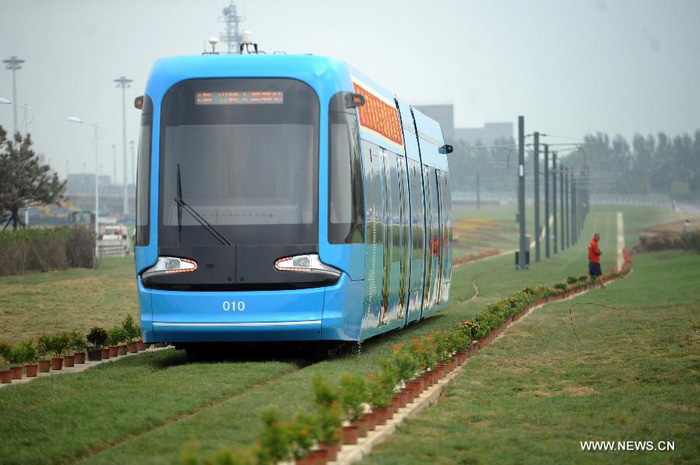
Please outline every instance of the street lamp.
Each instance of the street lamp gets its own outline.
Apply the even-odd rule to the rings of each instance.
[[[28,125],[32,122],[34,118],[32,116],[32,120],[28,122],[27,119],[28,104],[16,104],[23,108],[24,112],[23,113],[23,124],[25,133],[25,137],[28,132]],[[0,97],[0,104],[11,104],[14,103],[10,100],[6,98]]]
[[[123,156],[123,215],[126,216],[128,212],[128,203],[127,180],[127,160],[126,137],[126,122],[125,90],[133,80],[123,76],[121,76],[113,81],[117,83],[117,87],[122,89],[122,116],[123,132],[122,136]]]
[[[8,59],[2,60],[6,65],[6,69],[11,70],[13,78],[13,100],[15,103],[17,101],[16,90],[16,70],[22,69],[22,64],[26,61],[13,55]],[[16,103],[13,106],[13,119],[14,125],[13,129],[16,134],[17,131],[17,122],[16,107]]]
[[[89,123],[80,118],[75,116],[67,117],[67,122],[85,124],[94,127],[95,155],[95,229],[95,255],[97,259],[99,255],[98,239],[99,235],[99,172],[98,149],[98,123]]]

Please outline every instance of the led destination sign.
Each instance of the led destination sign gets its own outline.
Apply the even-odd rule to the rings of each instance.
[[[228,105],[251,104],[283,104],[284,92],[280,91],[237,91],[235,92],[199,92],[195,93],[195,105]]]

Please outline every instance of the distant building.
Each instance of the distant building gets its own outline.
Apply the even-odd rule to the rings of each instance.
[[[500,139],[510,139],[514,137],[514,127],[512,122],[495,122],[493,123],[485,123],[483,128],[454,128],[455,143],[459,139],[471,145],[479,144],[484,145],[491,145]]]

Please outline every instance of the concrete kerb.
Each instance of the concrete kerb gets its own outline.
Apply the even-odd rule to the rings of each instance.
[[[337,460],[328,464],[346,465],[359,461],[370,453],[373,447],[387,439],[403,421],[417,414],[426,408],[438,402],[442,392],[462,370],[471,359],[468,360],[421,394],[415,401],[401,409],[384,425],[379,426],[364,438],[360,438],[356,445],[344,445],[338,454]],[[560,301],[548,301],[532,307],[518,320],[513,321],[506,329],[511,326],[519,323],[522,319],[527,317],[537,309],[549,303],[554,303]],[[580,296],[595,288],[590,288],[566,297],[561,300],[569,300]],[[489,345],[494,343],[506,333],[505,329]],[[607,286],[622,278],[605,281]]]
[[[24,376],[20,379],[13,379],[11,383],[4,384],[0,384],[0,388],[4,388],[8,386],[17,385],[27,383],[37,379],[44,378],[55,375],[79,373],[95,366],[108,362],[114,362],[128,357],[150,352],[163,350],[172,349],[172,345],[160,348],[156,348],[152,347],[140,352],[135,353],[131,353],[108,359],[96,361],[90,361],[86,360],[84,364],[76,365],[73,367],[64,367],[60,370],[51,370],[48,372],[38,373],[36,377],[28,377]]]

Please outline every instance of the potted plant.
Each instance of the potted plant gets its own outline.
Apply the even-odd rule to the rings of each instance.
[[[318,371],[314,376],[312,381],[313,387],[314,401],[316,406],[319,429],[319,438],[320,446],[328,450],[328,461],[335,461],[338,451],[340,447],[339,443],[341,438],[342,414],[339,403],[338,393],[323,376]]]
[[[140,327],[134,323],[133,317],[129,314],[122,323],[122,327],[128,337],[127,341],[123,342],[128,342],[127,347],[129,353],[135,353],[138,351],[138,347],[137,340],[140,339]]]
[[[343,427],[343,439],[345,444],[352,444],[356,443],[358,438],[366,436],[367,430],[367,420],[363,420],[364,412],[364,402],[367,395],[365,387],[365,382],[362,377],[345,373],[341,378],[340,383],[339,400],[343,416],[346,420],[350,422],[350,425]]]
[[[40,335],[38,340],[38,344],[37,348],[39,357],[39,372],[49,372],[50,368],[50,361],[46,357],[52,350],[52,337],[44,333]]]
[[[31,340],[20,344],[17,349],[20,350],[21,354],[22,363],[25,364],[26,377],[36,377],[38,372],[38,366],[36,363],[38,359],[38,353],[37,348]]]
[[[315,463],[315,459],[310,456],[310,452],[318,437],[318,424],[317,420],[313,415],[303,412],[297,412],[291,422],[287,426],[286,431],[290,446],[291,454],[297,465]]]
[[[70,337],[68,333],[63,332],[54,334],[51,338],[51,344],[50,351],[56,356],[51,358],[51,368],[55,370],[61,370],[63,366],[63,356],[70,348]]]
[[[24,354],[22,348],[19,346],[13,346],[15,347],[10,347],[6,354],[2,356],[9,362],[12,379],[21,379],[23,374],[22,366]]]
[[[119,326],[111,328],[108,332],[108,335],[106,343],[110,348],[109,355],[110,357],[114,357],[120,355],[124,355],[128,352],[125,344],[122,344],[129,340],[128,334],[123,327]]]
[[[70,333],[70,343],[72,348],[75,352],[75,364],[84,364],[86,356],[87,343],[83,334],[76,330],[75,330]]]
[[[104,346],[108,336],[107,331],[100,327],[94,327],[87,333],[87,340],[92,346],[88,348],[88,359],[91,361],[100,361],[98,360],[109,358],[109,352]]]
[[[259,448],[257,452],[259,464],[275,464],[287,458],[290,450],[290,443],[287,429],[281,420],[279,409],[275,406],[270,406],[261,412],[261,419],[264,425],[263,430],[259,438]]]
[[[9,367],[9,362],[10,352],[12,351],[12,347],[8,344],[0,340],[0,357],[2,358],[2,362],[0,362],[0,383],[7,384],[12,382],[12,373]]]

